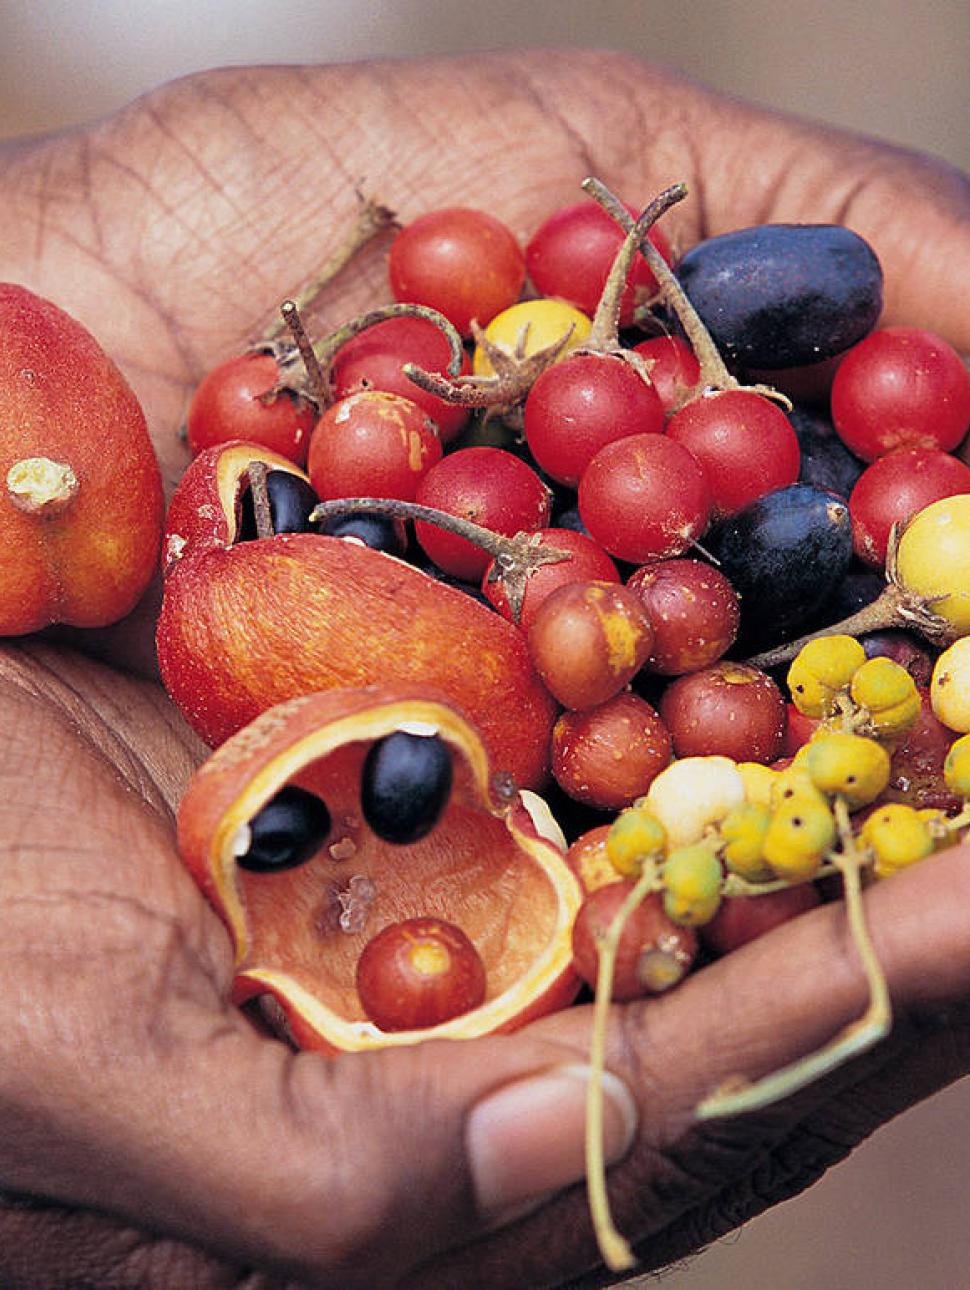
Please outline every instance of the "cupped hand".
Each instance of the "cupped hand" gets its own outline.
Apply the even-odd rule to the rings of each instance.
[[[1,1282],[10,1286],[549,1285],[601,1279],[582,1186],[583,1090],[589,1011],[576,1007],[509,1037],[334,1059],[290,1052],[225,1003],[232,965],[227,938],[174,856],[172,818],[179,791],[202,753],[153,681],[132,675],[148,644],[149,613],[97,641],[102,663],[47,640],[9,642],[0,654],[2,853],[0,857],[0,1092]],[[524,236],[592,172],[634,204],[681,180],[693,195],[667,219],[676,243],[766,220],[846,222],[873,242],[887,273],[887,320],[928,326],[970,351],[970,190],[960,175],[925,159],[749,108],[616,55],[549,53],[315,69],[246,69],[194,77],[161,90],[105,123],[60,138],[8,145],[0,154],[0,275],[49,296],[87,324],[125,371],[143,402],[170,483],[186,465],[177,430],[190,389],[206,369],[257,334],[350,227],[360,189],[409,218],[436,205],[482,205]],[[875,1051],[775,1108],[736,1120],[698,1124],[692,1107],[711,1088],[739,1070],[756,1077],[817,1046],[864,1007],[865,985],[838,906],[823,907],[701,972],[665,999],[615,1010],[607,1123],[615,1216],[648,1267],[660,1267],[807,1185],[878,1124],[969,1070],[970,935],[959,912],[970,895],[970,858],[960,847],[874,889],[866,900],[898,1015],[892,1038]],[[328,290],[307,322],[317,332],[386,297],[382,246],[373,246]]]

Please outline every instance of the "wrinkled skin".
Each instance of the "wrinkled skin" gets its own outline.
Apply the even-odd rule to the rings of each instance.
[[[0,653],[2,843],[0,1133],[0,1283],[15,1287],[261,1287],[298,1284],[536,1286],[600,1282],[583,1189],[575,1185],[526,1217],[489,1231],[477,1212],[461,1137],[465,1113],[484,1093],[517,1075],[584,1056],[589,1013],[574,1008],[511,1038],[330,1061],[291,1054],[225,1005],[231,962],[227,939],[173,854],[172,807],[200,752],[152,680],[132,675],[150,662],[150,608],[119,631],[87,640],[101,662],[74,653],[62,639],[10,641]],[[324,256],[353,217],[355,184],[410,217],[439,204],[480,204],[526,235],[555,206],[575,199],[580,178],[594,172],[633,202],[684,179],[693,196],[667,220],[677,243],[764,220],[843,220],[872,240],[888,272],[887,320],[931,326],[970,351],[970,198],[962,178],[926,160],[746,108],[617,57],[575,53],[329,69],[245,70],[188,78],[89,130],[0,150],[0,274],[53,298],[91,327],[142,397],[169,482],[186,463],[176,432],[189,391],[208,366],[238,349]],[[778,1107],[738,1121],[697,1126],[690,1111],[698,1097],[734,1070],[758,1075],[820,1043],[864,1005],[864,987],[839,908],[824,907],[706,970],[664,1000],[616,1010],[609,1060],[639,1099],[640,1136],[610,1179],[618,1224],[636,1239],[644,1267],[662,1267],[807,1185],[883,1121],[970,1069],[965,1001],[970,991],[970,856],[959,848],[875,889],[868,898],[876,944],[893,989],[898,1025],[883,1047]],[[379,247],[329,292],[311,323],[325,327],[386,296]]]

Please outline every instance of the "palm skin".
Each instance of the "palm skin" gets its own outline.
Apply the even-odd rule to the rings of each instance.
[[[232,963],[226,936],[173,855],[172,809],[201,751],[145,670],[150,613],[117,630],[89,639],[102,663],[49,640],[10,641],[1,652],[3,840],[0,1136],[0,1282],[15,1286],[540,1285],[601,1283],[583,1189],[575,1185],[517,1221],[497,1226],[480,1213],[461,1135],[469,1108],[503,1082],[586,1054],[588,1010],[557,1014],[515,1037],[338,1060],[292,1055],[225,1005]],[[176,432],[190,391],[207,367],[241,347],[326,256],[355,216],[357,186],[393,207],[403,221],[436,205],[481,205],[525,235],[591,172],[633,202],[683,179],[693,194],[668,220],[676,243],[766,220],[843,220],[871,239],[887,271],[887,320],[929,326],[970,351],[970,189],[960,176],[926,160],[746,108],[617,56],[542,53],[413,64],[221,72],[177,82],[92,129],[0,151],[0,279],[22,282],[81,318],[123,368],[144,404],[169,484],[187,462]],[[867,904],[898,1014],[891,1041],[782,1105],[738,1121],[697,1125],[691,1109],[712,1086],[739,1069],[757,1076],[816,1046],[863,1008],[865,987],[838,907],[825,907],[706,970],[664,1000],[617,1009],[609,1059],[639,1100],[639,1138],[611,1177],[616,1216],[649,1267],[663,1266],[808,1184],[881,1122],[970,1069],[964,1006],[970,980],[970,937],[958,912],[970,891],[968,856],[960,847],[872,891]],[[309,321],[316,331],[386,297],[382,247],[373,247],[330,289]]]

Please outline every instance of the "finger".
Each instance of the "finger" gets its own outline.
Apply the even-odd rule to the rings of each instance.
[[[970,934],[963,911],[970,896],[970,849],[963,847],[930,860],[868,891],[866,901],[877,951],[887,973],[898,1022],[888,1041],[784,1102],[738,1119],[697,1123],[693,1108],[712,1088],[734,1074],[756,1078],[812,1050],[860,1013],[866,1004],[866,985],[838,903],[813,911],[703,969],[665,997],[617,1010],[610,1063],[636,1091],[641,1105],[638,1143],[609,1177],[615,1224],[635,1245],[645,1268],[658,1268],[803,1188],[881,1123],[965,1072],[970,1055],[965,1013],[959,1003],[970,996]],[[576,1187],[489,1241],[454,1251],[413,1279],[424,1290],[461,1284],[470,1276],[482,1290],[512,1290],[522,1284],[558,1284],[600,1264],[583,1190]],[[582,1049],[589,1033],[587,1010],[575,1009],[544,1019],[530,1031]],[[588,1284],[607,1284],[601,1271]],[[953,1031],[944,1028],[951,1006]]]

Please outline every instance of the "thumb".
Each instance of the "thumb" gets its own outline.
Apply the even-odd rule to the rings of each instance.
[[[83,1099],[72,1115],[70,1158],[62,1169],[64,1201],[109,1210],[143,1227],[190,1241],[235,1263],[248,1262],[307,1282],[369,1287],[393,1283],[418,1264],[540,1204],[548,1194],[582,1178],[587,1070],[568,1046],[518,1035],[455,1043],[439,1042],[334,1058],[293,1052],[252,1032],[243,1021],[209,1018],[206,1039],[174,1056],[156,1052],[143,1070],[102,1082],[96,1098]],[[633,1098],[618,1078],[606,1075],[606,1155],[615,1161],[630,1147],[637,1119]],[[50,1186],[50,1154],[41,1167]],[[17,1185],[32,1191],[29,1176]]]

